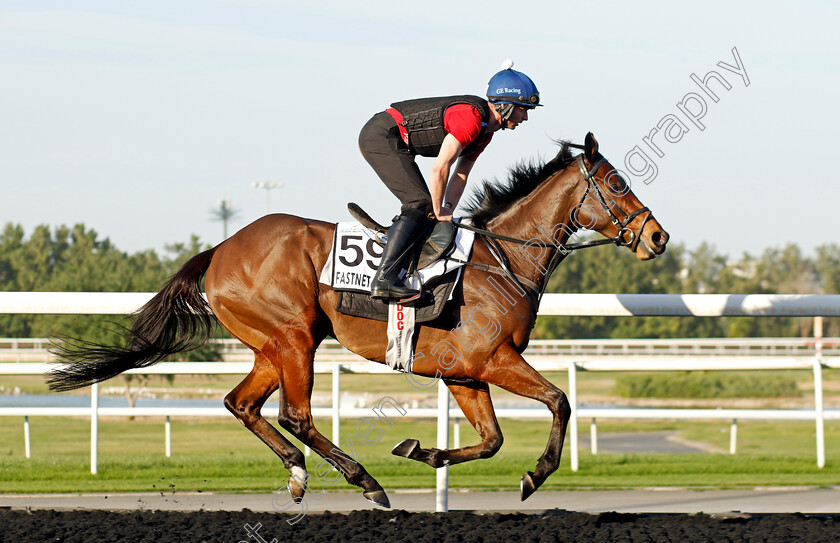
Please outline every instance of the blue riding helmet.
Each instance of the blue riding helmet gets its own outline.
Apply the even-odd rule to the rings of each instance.
[[[539,92],[531,79],[523,73],[512,69],[513,61],[507,59],[502,66],[502,70],[496,73],[490,80],[488,84],[487,95],[488,100],[495,105],[496,110],[500,113],[502,120],[507,120],[512,114],[516,105],[532,108],[542,106],[539,102]]]
[[[503,69],[495,74],[488,83],[487,96],[488,100],[495,104],[511,104],[532,107],[542,106],[539,102],[539,92],[532,80],[523,73],[512,69],[513,62],[509,60],[502,64]]]

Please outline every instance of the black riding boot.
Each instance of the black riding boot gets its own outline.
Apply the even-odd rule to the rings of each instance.
[[[420,222],[401,214],[388,230],[387,241],[379,267],[371,285],[371,297],[377,299],[396,299],[406,302],[415,301],[420,295],[419,291],[407,287],[399,277],[403,262],[411,245],[415,240],[417,235],[424,225]]]

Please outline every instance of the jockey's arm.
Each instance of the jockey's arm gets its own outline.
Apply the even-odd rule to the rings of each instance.
[[[475,162],[461,155],[458,160],[455,170],[448,182],[443,201],[445,203],[450,203],[449,214],[450,212],[449,220],[451,220],[451,216],[458,204],[465,189],[469,174]]]
[[[471,168],[471,163],[468,168],[462,164],[469,161],[460,160],[450,180],[450,173],[462,150],[462,146],[453,135],[447,134],[442,144],[438,155],[431,169],[429,187],[435,216],[440,220],[451,220],[451,214],[458,200],[453,201],[449,200],[452,204],[452,209],[443,209],[444,196],[455,196],[459,198],[464,189],[467,177]]]

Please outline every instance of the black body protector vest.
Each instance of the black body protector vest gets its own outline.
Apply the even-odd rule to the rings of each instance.
[[[437,157],[443,141],[447,133],[444,127],[444,115],[447,108],[456,104],[468,104],[477,108],[481,115],[483,123],[488,123],[490,112],[486,99],[477,96],[467,95],[445,97],[416,99],[398,102],[390,106],[400,112],[404,119],[401,124],[407,129],[410,149],[412,153],[426,157]],[[483,137],[479,137],[462,150],[462,155],[469,155]]]

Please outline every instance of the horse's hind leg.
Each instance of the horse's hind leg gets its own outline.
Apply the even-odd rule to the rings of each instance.
[[[311,396],[314,378],[313,363],[317,343],[310,330],[304,330],[289,327],[277,334],[274,341],[278,355],[270,356],[277,371],[283,396],[280,403],[279,423],[282,427],[325,459],[328,464],[338,470],[350,484],[361,487],[364,491],[365,498],[383,507],[390,507],[390,503],[382,487],[362,466],[325,437],[315,428],[311,411]],[[316,475],[322,470],[316,468]]]
[[[254,367],[244,380],[227,395],[224,402],[227,409],[247,428],[266,444],[281,460],[290,473],[288,487],[292,496],[296,500],[302,499],[305,491],[307,475],[305,464],[304,455],[261,415],[261,408],[270,395],[277,389],[279,385],[275,369],[264,355],[257,351]]]
[[[426,463],[435,468],[483,458],[492,457],[501,447],[503,440],[502,434],[494,411],[487,384],[477,382],[466,385],[446,383],[462,410],[465,416],[476,430],[481,438],[481,442],[477,445],[450,450],[432,449],[421,449],[417,440],[411,439],[405,440],[393,448],[392,454],[405,457]]]

